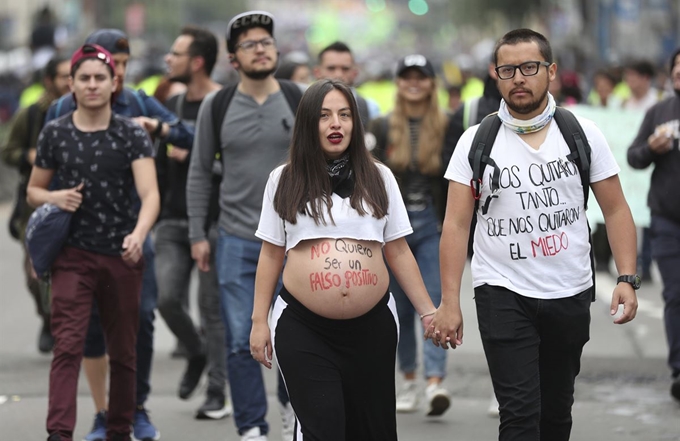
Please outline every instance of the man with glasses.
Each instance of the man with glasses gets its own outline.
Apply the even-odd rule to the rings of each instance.
[[[186,368],[179,385],[178,395],[182,399],[187,400],[197,387],[204,370],[208,367],[208,385],[205,402],[196,413],[196,419],[222,419],[231,413],[231,406],[225,393],[226,377],[225,328],[221,315],[217,277],[214,267],[198,273],[198,300],[201,333],[198,331],[186,307],[189,302],[190,281],[194,262],[191,256],[186,199],[186,186],[191,150],[169,144],[159,147],[156,160],[162,207],[155,233],[156,271],[159,297],[158,310],[170,329],[188,353]],[[193,27],[185,27],[176,39],[165,59],[168,69],[168,79],[187,85],[187,91],[169,98],[165,105],[186,124],[193,127],[197,118],[200,106],[206,95],[222,87],[210,78],[218,57],[218,43],[216,38],[209,30]],[[213,247],[217,236],[218,191],[219,175],[212,182],[213,191],[207,227]]]
[[[236,16],[229,22],[226,40],[231,64],[239,72],[240,81],[233,89],[226,113],[215,127],[212,119],[220,119],[213,103],[221,103],[228,89],[206,96],[199,110],[187,184],[187,205],[189,220],[189,237],[192,244],[192,255],[201,271],[210,269],[210,257],[213,252],[219,282],[223,317],[227,328],[227,369],[234,411],[234,419],[242,440],[266,441],[269,428],[265,419],[267,404],[263,377],[259,363],[251,357],[249,341],[254,297],[254,279],[262,241],[253,236],[258,225],[264,191],[269,173],[286,158],[294,121],[294,110],[288,100],[291,84],[277,81],[273,76],[278,64],[278,52],[273,34],[274,20],[271,14],[261,11],[250,11]],[[219,195],[219,235],[216,248],[211,250],[205,226],[209,219],[210,191],[216,151],[221,155],[222,177]],[[292,440],[292,414],[285,391],[280,388],[279,399],[284,420],[284,439]],[[303,93],[298,86],[293,86],[299,98]]]
[[[548,90],[557,73],[549,43],[544,36],[529,29],[518,29],[508,33],[497,43],[494,53],[498,88],[502,96],[498,113],[501,125],[483,175],[480,202],[490,196],[494,169],[499,170],[501,178],[491,204],[477,208],[470,189],[473,173],[469,155],[479,124],[467,130],[459,141],[445,175],[450,180],[446,215],[441,240],[442,304],[426,336],[442,344],[455,346],[462,342],[463,322],[459,302],[461,278],[465,264],[470,222],[474,213],[477,217],[471,268],[480,333],[500,411],[499,440],[566,441],[570,438],[575,378],[579,372],[582,349],[589,338],[590,304],[594,297],[593,276],[590,261],[589,229],[584,211],[585,199],[579,168],[571,158],[569,147],[557,124],[553,122],[556,105]],[[591,148],[589,176],[590,186],[603,212],[617,266],[622,275],[613,292],[611,306],[612,317],[623,304],[623,313],[613,320],[618,325],[635,318],[637,307],[636,246],[635,227],[618,179],[619,169],[603,135],[591,121],[577,118]]]

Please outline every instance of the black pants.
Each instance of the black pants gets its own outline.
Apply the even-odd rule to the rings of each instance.
[[[283,288],[275,304],[271,320],[272,338],[277,362],[283,376],[297,420],[295,441],[396,441],[395,358],[398,335],[398,323],[395,302],[388,292],[373,309],[360,317],[344,320],[335,320],[322,317],[310,311]]]
[[[572,425],[571,409],[573,401],[575,379],[580,369],[580,359],[583,347],[589,339],[590,311],[592,288],[569,298],[545,300],[525,297],[501,287],[484,285],[474,289],[480,333],[500,411],[499,441],[565,441],[569,439]]]

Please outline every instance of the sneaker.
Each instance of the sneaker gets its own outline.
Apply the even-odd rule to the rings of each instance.
[[[197,411],[195,418],[200,420],[207,419],[221,419],[233,414],[233,408],[230,399],[222,394],[214,394],[208,393],[204,403]]]
[[[295,433],[295,429],[296,417],[294,411],[290,402],[289,402],[284,405],[279,402],[279,408],[281,416],[282,424],[282,437],[283,441],[293,441]]]
[[[426,415],[429,416],[440,416],[450,407],[450,393],[439,384],[433,384],[427,386],[425,393],[429,405],[429,409]]]
[[[188,399],[196,389],[199,383],[204,370],[207,364],[207,359],[206,355],[202,354],[191,357],[188,362],[184,373],[181,380],[178,392],[179,397],[184,400]]]
[[[401,389],[397,392],[396,399],[396,411],[400,413],[407,413],[416,411],[418,407],[418,392],[415,380],[405,380]]]
[[[674,376],[674,380],[671,386],[670,392],[673,397],[677,400],[680,401],[680,375]]]
[[[62,439],[58,433],[54,433],[50,435],[49,436],[47,440],[48,441],[62,441]]]
[[[41,353],[45,354],[51,352],[53,348],[54,344],[54,339],[51,333],[50,326],[48,322],[44,322],[39,335],[38,344],[38,348]]]
[[[498,417],[499,415],[499,404],[494,393],[492,391],[492,393],[488,410],[487,409],[487,414],[491,417]]]
[[[241,441],[267,441],[267,439],[266,435],[262,435],[259,427],[254,427],[243,433],[241,437]]]
[[[83,439],[83,441],[106,441],[106,426],[107,414],[105,410],[102,410],[95,415],[93,426],[89,434],[86,435]]]
[[[133,422],[133,430],[134,438],[138,441],[155,441],[160,439],[160,433],[150,421],[147,410],[143,407],[138,406],[135,411]]]

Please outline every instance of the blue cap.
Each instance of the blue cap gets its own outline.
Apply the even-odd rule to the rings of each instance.
[[[85,42],[87,44],[96,44],[102,47],[112,54],[121,53],[129,54],[130,51],[128,39],[125,33],[117,29],[100,29],[88,36]]]

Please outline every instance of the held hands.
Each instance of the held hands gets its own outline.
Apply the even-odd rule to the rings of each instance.
[[[139,261],[142,256],[143,251],[142,247],[144,239],[139,237],[134,232],[124,237],[122,248],[123,250],[122,257],[124,261],[130,264],[135,264]]]
[[[613,292],[610,313],[613,317],[618,311],[619,305],[623,305],[623,312],[621,316],[614,320],[614,324],[624,324],[634,319],[638,308],[638,304],[635,290],[633,288],[629,283],[618,283]]]
[[[209,242],[206,240],[202,240],[197,242],[196,242],[191,245],[191,256],[196,262],[198,269],[203,272],[208,272],[210,269],[210,255],[211,251]]]
[[[463,343],[463,319],[459,304],[453,307],[446,307],[441,305],[433,316],[424,317],[422,321],[423,327],[425,331],[424,336],[424,340],[432,339],[432,343],[436,346],[442,347],[442,349],[454,349]]]
[[[271,336],[269,327],[266,322],[259,323],[253,322],[250,338],[250,349],[252,357],[262,365],[269,369],[272,367],[273,351],[271,340]]]
[[[69,189],[53,191],[50,194],[51,198],[50,202],[66,212],[75,212],[80,206],[82,202],[82,196],[81,191],[84,186],[83,182],[77,186]]]

